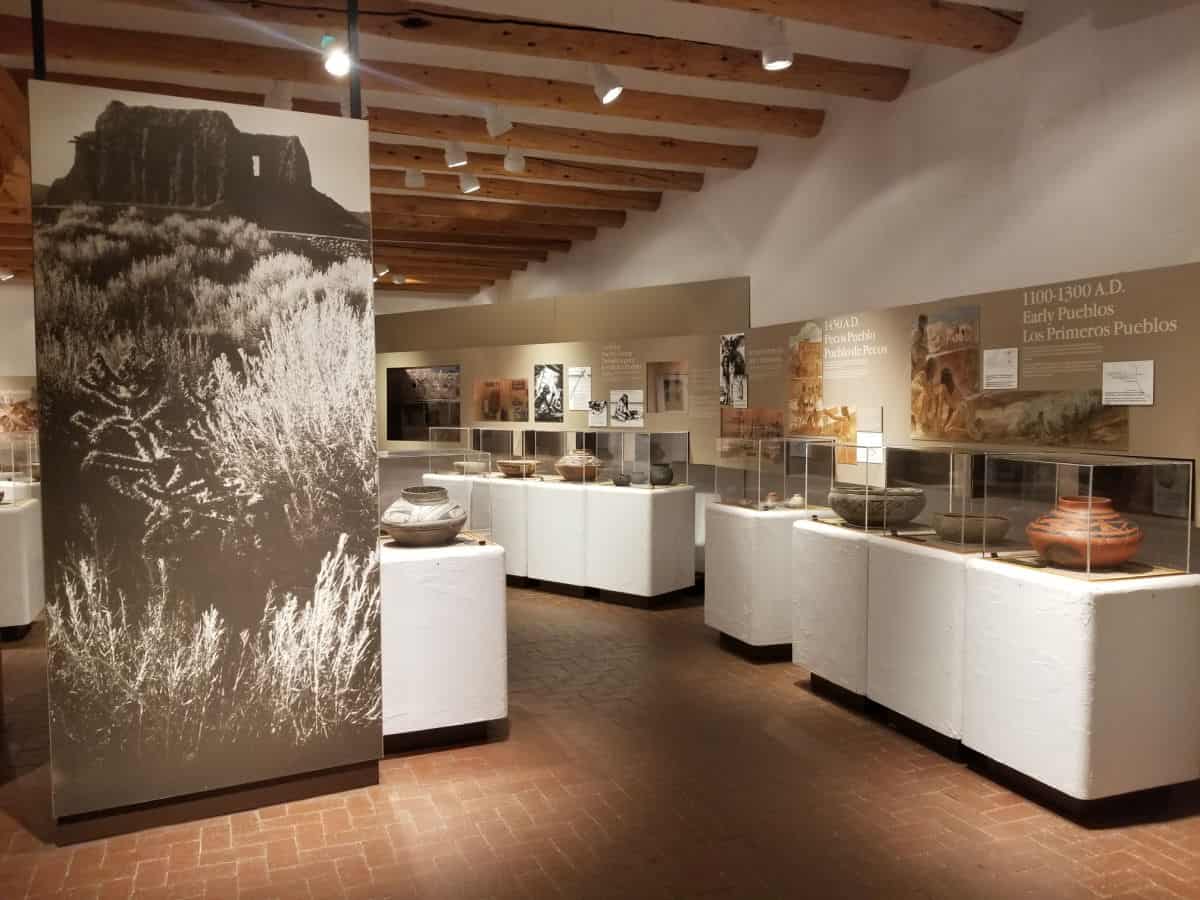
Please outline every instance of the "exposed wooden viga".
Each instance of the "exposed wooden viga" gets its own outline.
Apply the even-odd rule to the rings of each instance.
[[[820,131],[825,115],[823,110],[752,103],[627,89],[617,104],[603,105],[597,99],[591,84],[517,76],[473,70],[364,59],[360,65],[363,89],[446,96],[609,117],[774,133],[795,137],[813,137]],[[329,81],[319,53],[177,34],[165,35],[148,32],[51,21],[46,23],[46,45],[49,58],[141,65],[174,70],[200,71],[246,78],[283,79],[295,82],[324,84]],[[0,16],[0,53],[20,53],[29,44],[24,18]]]
[[[983,52],[996,52],[1007,48],[1015,41],[1023,22],[1023,12],[938,0],[680,0],[692,4],[765,13],[812,23],[859,31],[882,36]]]
[[[435,231],[419,228],[408,228],[385,224],[380,221],[373,221],[373,239],[376,245],[385,244],[403,244],[412,246],[473,249],[483,247],[487,249],[546,252],[568,252],[571,247],[571,240],[562,237],[503,235],[462,233],[448,233],[443,230]]]
[[[531,249],[513,250],[453,245],[375,242],[375,254],[377,258],[426,260],[447,262],[462,261],[481,264],[498,263],[523,265],[528,262],[546,262],[549,257],[548,252]]]
[[[31,190],[29,120],[28,103],[8,70],[0,68],[0,224],[22,226],[31,223]],[[32,249],[27,256],[20,256],[32,266]]]
[[[481,178],[479,190],[470,196],[475,199],[490,199],[532,204],[569,206],[602,209],[635,209],[649,211],[657,210],[661,202],[661,193],[645,191],[613,191],[501,179]],[[409,188],[406,184],[406,172],[394,169],[376,168],[371,171],[372,189],[385,190],[419,191],[442,194],[461,194],[459,176],[448,174],[427,174],[423,188]]]
[[[679,171],[526,156],[525,178],[563,183],[605,185],[617,187],[659,190],[699,191],[703,187],[704,177],[703,172]],[[427,172],[448,171],[441,148],[374,141],[370,145],[371,167],[412,168]],[[504,155],[473,152],[468,155],[468,164],[452,171],[509,178],[515,177],[504,169]]]
[[[431,4],[397,2],[393,0],[361,0],[359,28],[364,33],[411,42],[563,60],[603,63],[705,79],[739,82],[881,100],[893,100],[904,90],[909,74],[906,69],[797,53],[789,70],[769,72],[762,68],[759,50],[636,33]],[[323,29],[330,28],[330,14],[297,0],[264,5],[247,4],[242,0],[219,0],[213,5],[225,13],[267,22]],[[182,0],[136,0],[141,4],[170,9],[195,11],[195,6]]]
[[[419,216],[433,216],[500,223],[526,223],[557,226],[622,227],[626,216],[623,210],[587,209],[564,207],[536,206],[523,204],[495,202],[479,202],[474,200],[372,193],[372,213],[398,213]]]

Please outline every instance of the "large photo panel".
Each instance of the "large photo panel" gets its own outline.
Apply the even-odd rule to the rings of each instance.
[[[35,235],[35,287],[48,618],[49,675],[54,811],[59,818],[366,761],[381,753],[374,340],[370,246],[368,132],[364,122],[253,107],[34,81],[30,83]]]

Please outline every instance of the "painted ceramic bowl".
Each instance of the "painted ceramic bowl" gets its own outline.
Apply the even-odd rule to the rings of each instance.
[[[457,473],[463,475],[484,474],[487,470],[487,465],[484,461],[476,460],[468,460],[464,461],[454,461],[453,466]]]
[[[1093,569],[1116,568],[1131,560],[1137,553],[1144,539],[1142,529],[1121,517],[1108,497],[1061,497],[1054,508],[1033,521],[1026,529],[1027,536],[1041,557],[1052,564],[1073,569],[1088,568],[1090,546],[1090,564]]]
[[[400,498],[390,505],[382,516],[381,523],[384,530],[397,545],[410,547],[435,546],[452,542],[466,524],[467,514],[460,506],[449,500],[447,491],[444,487],[422,485],[403,489]]]
[[[515,478],[529,478],[536,472],[537,462],[531,459],[510,459],[508,460],[497,460],[496,465],[497,469],[506,477]]]
[[[786,501],[785,506],[790,509],[805,509],[806,505],[805,498],[800,493],[795,493]]]
[[[934,528],[939,537],[949,542],[968,544],[998,543],[1004,538],[1010,527],[1010,520],[1004,516],[992,515],[986,516],[978,514],[946,513],[934,516]]]
[[[632,482],[632,477],[628,474],[621,472],[613,474],[612,480],[614,486],[621,487],[628,487]]]
[[[597,481],[602,462],[595,456],[584,450],[575,450],[559,459],[555,466],[556,471],[567,481],[576,482],[593,482]]]
[[[926,498],[923,489],[907,487],[869,488],[861,485],[838,485],[829,493],[829,503],[834,512],[847,522],[860,527],[900,527],[912,521],[925,508]]]

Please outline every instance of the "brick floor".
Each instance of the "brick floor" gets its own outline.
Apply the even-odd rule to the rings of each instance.
[[[719,648],[696,606],[646,612],[551,594],[510,590],[511,734],[507,741],[385,760],[378,787],[61,849],[49,845],[49,768],[46,762],[44,655],[38,635],[4,651],[9,730],[0,797],[0,897],[144,898],[481,898],[485,897],[650,898],[1200,898],[1200,815],[1090,831],[1043,809],[879,724],[810,694],[801,671],[786,663],[755,665]]]

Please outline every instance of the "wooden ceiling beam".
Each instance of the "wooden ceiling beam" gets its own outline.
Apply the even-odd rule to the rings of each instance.
[[[526,156],[526,169],[520,178],[575,184],[581,183],[658,190],[700,191],[705,176],[700,172],[676,171],[565,160],[547,159]],[[370,146],[371,165],[375,167],[410,168],[430,172],[452,171],[446,166],[442,148],[373,141]],[[472,152],[468,154],[468,165],[455,170],[486,176],[513,177],[504,167],[504,155]]]
[[[402,256],[409,258],[452,261],[456,259],[473,260],[485,263],[491,261],[522,263],[530,261],[545,262],[548,258],[548,252],[531,249],[500,249],[483,246],[445,245],[402,242],[377,242],[374,253],[378,257]]]
[[[825,116],[824,110],[750,103],[626,89],[616,103],[605,105],[598,100],[590,84],[364,58],[360,68],[363,89],[444,96],[609,117],[766,132],[795,137],[813,137],[821,130]],[[48,21],[46,25],[46,48],[50,58],[141,65],[178,71],[198,71],[234,77],[278,79],[309,84],[328,84],[320,53],[177,34],[159,33]],[[0,52],[19,55],[29,52],[28,19],[4,15],[0,20]]]
[[[398,244],[430,246],[475,248],[482,247],[499,250],[532,250],[540,252],[568,252],[571,247],[571,241],[563,238],[523,236],[519,237],[488,234],[484,235],[464,233],[449,234],[443,231],[430,231],[425,229],[401,228],[385,225],[375,221],[372,230],[373,241],[377,245],[391,245]]]
[[[437,140],[457,140],[476,144],[510,146],[521,149],[659,164],[670,164],[743,170],[751,167],[757,155],[757,147],[682,140],[664,136],[598,131],[517,122],[511,130],[496,138],[491,137],[482,118],[424,113],[370,106],[367,114],[373,131]]]
[[[645,191],[611,191],[506,179],[482,178],[480,190],[470,195],[472,198],[509,201],[519,203],[620,210],[628,208],[649,211],[657,210],[661,202],[661,193]],[[459,177],[448,174],[427,174],[423,188],[412,189],[405,186],[405,171],[379,168],[371,171],[372,189],[411,191],[415,190],[431,193],[461,195]]]
[[[406,284],[402,285],[386,284],[380,283],[375,286],[376,290],[389,293],[413,293],[443,295],[455,295],[468,296],[479,292],[485,286],[465,286],[418,284]]]
[[[445,236],[465,235],[487,237],[510,242],[531,238],[563,241],[592,240],[596,237],[596,228],[588,226],[547,225],[524,222],[503,222],[386,212],[372,214],[372,229],[418,231]]]
[[[623,210],[585,209],[566,207],[534,206],[522,204],[395,194],[371,193],[372,213],[396,213],[419,216],[433,216],[494,222],[515,222],[551,225],[601,227],[622,227],[627,216]]]
[[[32,225],[28,223],[23,224],[0,224],[0,240],[14,239],[21,240],[27,243],[31,243],[33,235]]]
[[[905,69],[797,53],[789,70],[769,72],[762,68],[759,50],[699,42],[536,19],[510,17],[495,13],[429,4],[409,4],[386,0],[361,0],[359,28],[364,33],[410,42],[545,58],[616,65],[697,78],[755,84],[881,100],[894,100],[903,90],[910,74]],[[325,10],[301,8],[303,4],[248,5],[242,0],[218,0],[214,7],[231,14],[268,22],[328,30],[332,18]],[[138,0],[138,2],[168,9],[194,11],[195,7],[180,0]]]
[[[443,278],[471,281],[492,281],[510,278],[513,268],[484,268],[446,265],[422,264],[414,263],[392,266],[392,271],[407,277],[432,280]]]
[[[404,272],[406,266],[418,266],[428,265],[445,267],[456,266],[470,270],[485,269],[510,271],[516,269],[525,269],[529,261],[524,259],[504,259],[446,254],[438,255],[412,254],[401,251],[391,251],[381,248],[374,253],[374,262],[385,264],[394,271]]]
[[[29,114],[28,102],[8,70],[0,66],[0,204],[4,205],[5,211],[0,213],[0,222],[31,222],[31,189]]]
[[[764,0],[681,0],[692,4],[770,14],[812,23],[905,40],[984,52],[995,52],[1008,48],[1015,40],[1023,22],[1023,12],[937,0]]]

